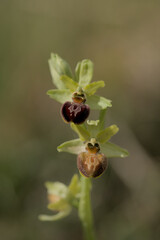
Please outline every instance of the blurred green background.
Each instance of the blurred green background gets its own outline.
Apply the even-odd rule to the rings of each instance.
[[[56,146],[65,141],[77,137],[62,120],[59,113],[60,105],[46,95],[47,90],[53,88],[47,62],[51,52],[57,53],[69,62],[73,70],[77,61],[87,58],[91,59],[95,65],[94,80],[105,80],[106,88],[98,92],[113,101],[113,107],[109,109],[106,118],[106,125],[116,123],[120,128],[120,132],[111,140],[129,150],[130,156],[125,159],[111,159],[109,169],[101,178],[94,180],[92,198],[97,236],[98,240],[160,240],[160,146],[159,142],[160,128],[160,29],[160,2],[155,0],[137,0],[131,1],[121,0],[80,1],[68,0],[0,0],[0,7],[0,130],[0,235],[2,240],[57,240],[82,239],[81,227],[75,211],[67,218],[59,222],[44,223],[37,220],[37,216],[42,213],[49,213],[46,207],[47,201],[44,181],[62,181],[68,185],[73,174],[78,171],[76,167],[76,157],[65,153],[57,153]]]

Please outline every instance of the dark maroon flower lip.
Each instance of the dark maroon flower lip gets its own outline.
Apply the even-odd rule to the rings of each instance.
[[[62,106],[61,111],[62,118],[63,118],[66,123],[72,122],[76,124],[81,124],[88,118],[90,111],[90,109],[88,105],[83,103],[78,103],[66,101]]]
[[[69,113],[67,115],[67,110],[71,105],[72,103],[68,101],[69,102],[65,102],[62,106],[61,109],[61,115],[64,121],[68,123],[71,121],[71,117]]]

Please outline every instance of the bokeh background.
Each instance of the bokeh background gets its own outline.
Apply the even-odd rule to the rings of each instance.
[[[76,136],[62,120],[59,113],[60,105],[46,96],[46,91],[53,88],[47,62],[51,52],[57,53],[69,62],[73,70],[78,61],[88,57],[95,63],[94,80],[104,80],[107,86],[98,93],[113,100],[113,107],[107,111],[106,126],[115,123],[120,127],[120,132],[111,140],[129,150],[130,156],[125,159],[111,159],[108,171],[100,178],[93,181],[92,201],[94,211],[97,239],[102,240],[110,239],[115,240],[160,240],[160,146],[159,142],[160,128],[160,14],[160,2],[155,0],[136,0],[132,1],[106,0],[95,1],[83,0],[79,1],[69,0],[0,0],[0,145],[0,235],[2,240],[57,240],[82,239],[81,227],[75,210],[68,218],[58,222],[45,223],[38,221],[37,216],[42,213],[49,213],[46,207],[47,202],[44,181],[59,181],[69,184],[72,175],[78,171],[76,167],[76,157],[65,153],[57,153],[56,148],[59,144]]]

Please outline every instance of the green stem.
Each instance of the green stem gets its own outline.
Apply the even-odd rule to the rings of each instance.
[[[79,216],[82,223],[82,225],[84,233],[84,239],[87,240],[95,240],[93,225],[93,218],[91,206],[90,194],[91,186],[91,180],[92,179],[81,176],[81,195],[79,205]]]

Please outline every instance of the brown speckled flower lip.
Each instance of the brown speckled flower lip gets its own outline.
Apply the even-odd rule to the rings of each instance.
[[[98,177],[103,174],[106,169],[108,164],[107,163],[107,159],[104,154],[98,153],[83,152],[79,154],[77,158],[77,166],[81,174],[85,176],[86,177],[91,177],[95,178]]]

